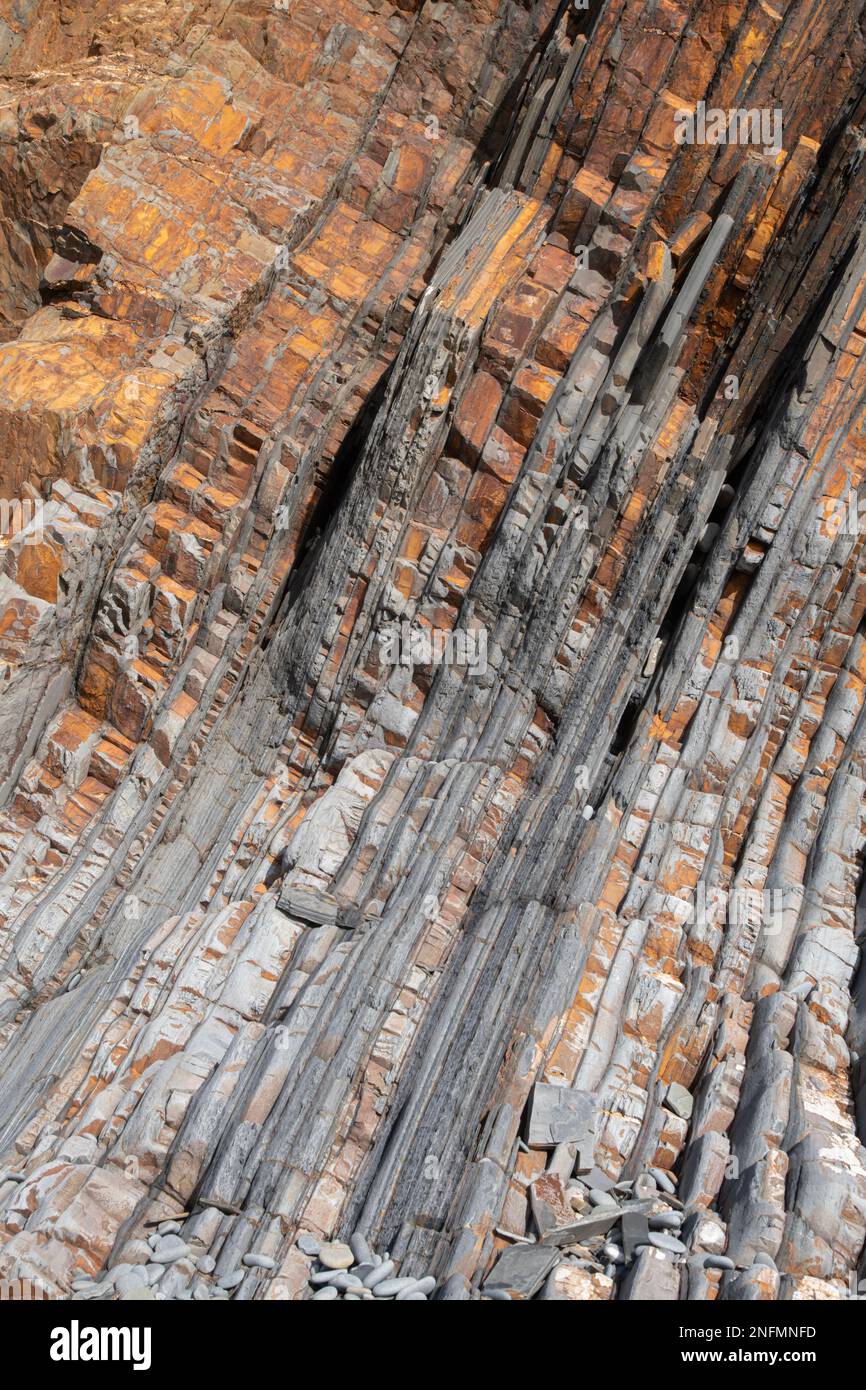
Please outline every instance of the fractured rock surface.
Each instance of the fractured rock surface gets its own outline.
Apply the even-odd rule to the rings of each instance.
[[[845,1299],[856,1288],[866,1227],[866,976],[862,970],[866,755],[866,162],[866,15],[857,1],[590,0],[586,8],[540,0],[83,0],[71,7],[0,0],[0,678],[0,1276],[64,1298],[702,1300]],[[709,114],[734,110],[739,138],[711,141]]]

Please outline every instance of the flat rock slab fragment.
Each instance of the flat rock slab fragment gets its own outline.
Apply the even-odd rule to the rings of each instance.
[[[617,1206],[601,1208],[589,1216],[580,1219],[564,1227],[548,1230],[541,1238],[541,1243],[545,1245],[554,1244],[558,1246],[573,1244],[605,1234],[621,1219],[621,1209]]]
[[[595,1125],[596,1101],[590,1093],[537,1082],[532,1090],[526,1129],[526,1142],[532,1148],[551,1148],[561,1143],[574,1143],[580,1149],[591,1145]]]
[[[672,1083],[668,1086],[665,1096],[665,1102],[674,1113],[683,1119],[687,1120],[691,1117],[694,1106],[694,1101],[690,1092],[684,1087],[678,1083]]]
[[[627,1263],[631,1261],[638,1246],[642,1244],[647,1244],[649,1240],[649,1225],[646,1215],[641,1212],[623,1211],[621,1226],[621,1233],[623,1249]]]
[[[323,891],[288,887],[281,892],[277,902],[279,909],[287,915],[311,926],[336,925],[340,914],[340,905],[335,897]]]
[[[560,1257],[556,1249],[536,1245],[532,1246],[517,1246],[507,1249],[499,1256],[493,1269],[484,1284],[484,1293],[504,1292],[511,1298],[530,1299],[542,1286],[547,1276],[559,1261]]]
[[[653,1301],[674,1301],[679,1298],[682,1276],[681,1268],[668,1259],[651,1250],[644,1250],[637,1257],[623,1280],[621,1296],[628,1300]]]

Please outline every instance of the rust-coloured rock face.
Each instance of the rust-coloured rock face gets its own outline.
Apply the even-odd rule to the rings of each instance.
[[[0,0],[0,1277],[65,1299],[840,1300],[855,1289],[866,1229],[866,978],[859,967],[866,835],[866,355],[866,49],[861,4],[529,0]]]

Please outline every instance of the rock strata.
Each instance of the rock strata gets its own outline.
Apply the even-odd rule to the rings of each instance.
[[[866,28],[860,3],[649,0],[398,0],[111,0],[56,4],[0,4],[0,1281],[66,1299],[374,1301],[827,1300],[855,1295],[866,1232],[866,875],[866,162]]]

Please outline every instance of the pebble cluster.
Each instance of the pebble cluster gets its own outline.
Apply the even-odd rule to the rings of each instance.
[[[625,1276],[642,1254],[651,1251],[653,1258],[707,1271],[734,1270],[734,1260],[719,1252],[701,1248],[701,1223],[712,1219],[713,1212],[686,1210],[676,1195],[676,1180],[671,1173],[652,1166],[633,1180],[614,1182],[595,1169],[587,1180],[572,1176],[564,1190],[575,1217],[571,1224],[542,1229],[501,1253],[481,1291],[481,1297],[498,1301],[518,1297],[555,1297],[555,1273],[567,1265],[617,1281]],[[252,1252],[244,1254],[235,1268],[216,1274],[216,1260],[200,1245],[183,1240],[181,1222],[166,1219],[148,1237],[126,1243],[122,1259],[98,1278],[80,1277],[71,1284],[71,1297],[80,1300],[228,1300],[251,1271],[271,1272],[278,1263],[269,1256]],[[428,1301],[438,1286],[434,1276],[402,1276],[389,1253],[376,1254],[363,1234],[356,1230],[346,1241],[323,1241],[308,1232],[297,1237],[297,1248],[310,1263],[308,1296],[314,1301]],[[537,1265],[523,1274],[512,1258],[531,1249],[550,1251],[549,1275],[539,1274]],[[473,1297],[470,1287],[453,1290],[448,1282],[438,1297]],[[755,1262],[773,1266],[768,1256],[759,1256]]]
[[[607,1239],[591,1238],[585,1243],[596,1252],[596,1260],[579,1262],[588,1266],[602,1268],[607,1277],[616,1278],[628,1260],[648,1250],[658,1251],[675,1262],[686,1259],[690,1249],[679,1235],[687,1216],[676,1198],[676,1185],[673,1176],[664,1170],[652,1167],[635,1180],[615,1183],[609,1191],[587,1186],[576,1179],[569,1184],[569,1193],[584,1195],[593,1211],[617,1210],[619,1219],[611,1226]],[[648,1201],[654,1209],[646,1212],[646,1240],[636,1242],[626,1254],[623,1239],[611,1238],[611,1234],[631,1211],[638,1213]],[[705,1268],[734,1269],[734,1261],[722,1254],[704,1253],[702,1263]]]
[[[346,1243],[339,1241],[320,1243],[315,1237],[305,1234],[298,1238],[297,1247],[314,1261],[309,1280],[312,1301],[364,1301],[381,1300],[404,1301],[426,1301],[436,1288],[436,1279],[432,1276],[419,1277],[401,1276],[397,1273],[397,1264],[386,1251],[383,1256],[376,1255],[361,1232],[354,1232]]]
[[[235,1268],[216,1274],[216,1261],[202,1246],[183,1240],[181,1223],[173,1219],[161,1222],[149,1237],[128,1242],[123,1251],[123,1258],[97,1278],[82,1276],[71,1283],[71,1297],[76,1300],[228,1300],[251,1271],[271,1272],[278,1263],[269,1256],[252,1252],[243,1255]],[[359,1300],[427,1301],[437,1286],[434,1277],[401,1276],[390,1254],[377,1255],[360,1232],[353,1233],[348,1242],[320,1240],[310,1234],[302,1234],[297,1241],[298,1248],[311,1263],[309,1279],[310,1296],[314,1301]]]
[[[655,1261],[687,1266],[689,1280],[703,1281],[709,1271],[731,1271],[738,1267],[733,1259],[710,1245],[724,1240],[724,1230],[714,1212],[686,1206],[678,1199],[675,1175],[656,1167],[649,1167],[634,1180],[615,1182],[596,1169],[586,1181],[573,1176],[565,1187],[565,1198],[575,1214],[572,1222],[546,1225],[543,1218],[537,1236],[527,1235],[501,1253],[484,1283],[481,1296],[495,1300],[556,1297],[556,1275],[567,1265],[615,1281],[629,1280],[641,1263],[645,1291],[639,1296],[652,1297],[651,1287],[661,1272]],[[773,1259],[760,1253],[753,1263],[775,1269]],[[650,1255],[649,1265],[640,1257]],[[542,1209],[535,1208],[537,1221]]]
[[[71,1283],[72,1298],[80,1300],[169,1300],[190,1301],[228,1300],[250,1270],[273,1271],[277,1262],[269,1256],[252,1252],[242,1255],[239,1266],[216,1276],[216,1260],[201,1247],[195,1247],[181,1238],[182,1225],[176,1221],[168,1220],[161,1223],[149,1237],[128,1243],[124,1249],[124,1259],[113,1266],[98,1279],[82,1276]]]

